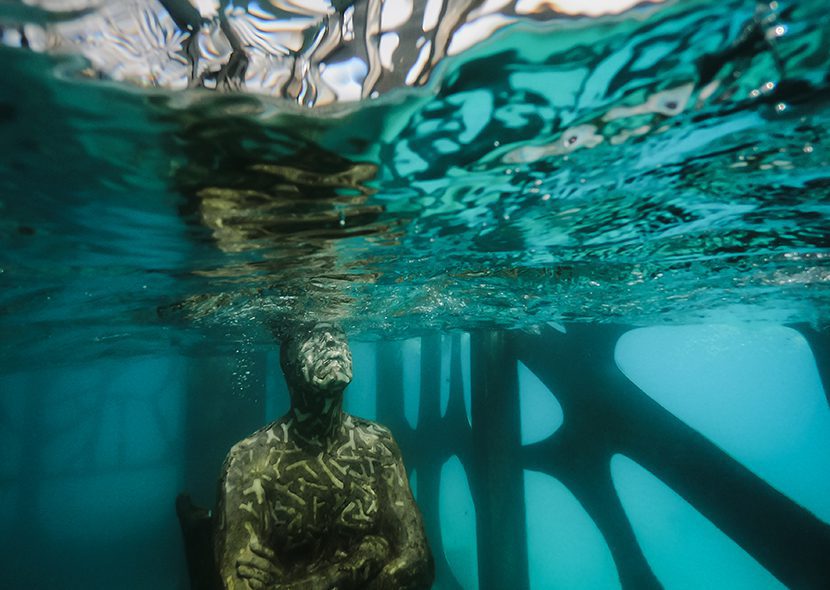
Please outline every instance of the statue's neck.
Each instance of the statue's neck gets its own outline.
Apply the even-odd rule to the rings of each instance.
[[[344,417],[342,406],[343,395],[342,391],[324,397],[318,394],[304,395],[300,392],[291,391],[292,404],[289,412],[290,418],[290,427],[294,434],[303,442],[309,445],[327,448],[339,435]]]

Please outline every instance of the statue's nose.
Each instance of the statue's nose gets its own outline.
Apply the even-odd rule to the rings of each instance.
[[[327,348],[334,348],[336,345],[336,341],[331,337],[327,338],[327,339],[325,344]]]

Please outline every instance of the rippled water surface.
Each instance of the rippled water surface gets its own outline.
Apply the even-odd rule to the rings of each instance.
[[[58,352],[65,358],[152,351],[166,345],[227,346],[265,342],[295,319],[324,318],[339,321],[358,339],[485,326],[532,329],[547,322],[686,323],[741,320],[827,324],[830,313],[830,172],[826,133],[830,116],[830,20],[823,2],[694,1],[640,5],[615,16],[518,15],[514,6],[472,46],[437,53],[428,75],[406,77],[416,61],[411,50],[364,95],[373,62],[362,68],[351,54],[339,62],[357,96],[315,91],[315,108],[303,106],[312,86],[262,85],[213,69],[186,90],[160,76],[135,80],[62,46],[37,46],[38,31],[74,26],[78,17],[1,1],[3,81],[0,92],[0,320],[2,354],[12,362]],[[268,66],[250,59],[257,80],[278,79],[284,63]],[[170,53],[155,57],[165,73]]]

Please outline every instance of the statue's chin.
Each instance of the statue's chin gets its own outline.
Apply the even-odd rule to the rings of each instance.
[[[352,376],[351,371],[339,363],[335,362],[324,367],[322,371],[317,372],[312,380],[314,385],[318,388],[324,390],[330,390],[343,389],[351,382]]]

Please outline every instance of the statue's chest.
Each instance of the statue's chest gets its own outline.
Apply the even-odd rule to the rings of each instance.
[[[359,458],[343,454],[309,456],[305,454],[288,452],[275,467],[274,495],[269,499],[270,517],[273,528],[289,547],[304,545],[331,533],[339,533],[349,536],[357,532],[369,532],[375,528],[379,510],[377,489],[380,475],[376,460],[365,457]]]

